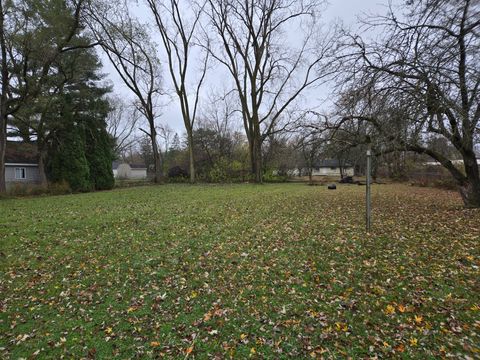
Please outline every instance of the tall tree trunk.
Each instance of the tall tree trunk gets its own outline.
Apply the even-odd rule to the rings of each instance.
[[[6,112],[4,108],[3,101],[2,99],[1,109],[2,107],[0,118],[0,156],[0,194],[6,194],[5,167],[5,161],[6,143],[7,139],[6,134],[6,116],[4,116],[4,111]]]
[[[256,166],[255,155],[254,142],[253,138],[248,138],[249,151],[251,170],[251,175],[254,176],[255,176],[256,172]]]
[[[263,181],[263,170],[262,157],[261,144],[261,140],[259,137],[255,136],[253,143],[253,165],[254,163],[253,170],[254,170],[255,182],[261,184]]]
[[[48,183],[46,175],[45,166],[46,152],[43,148],[39,148],[38,150],[39,154],[39,160],[38,164],[39,174],[39,182],[40,186],[45,187],[47,187]]]
[[[190,183],[194,184],[196,180],[195,167],[194,158],[193,137],[193,129],[190,127],[187,131],[188,144],[189,160]]]
[[[3,0],[0,0],[0,43],[2,60],[1,58],[1,83],[0,106],[0,194],[6,194],[5,165],[6,159],[5,159],[7,135],[7,117],[8,119],[7,110],[8,110],[7,103],[7,94],[9,82],[8,77],[7,51],[6,46],[4,19]]]
[[[157,183],[161,183],[163,180],[163,176],[162,171],[160,154],[156,138],[157,138],[157,135],[155,127],[154,119],[153,118],[149,120],[150,128],[150,137],[152,145],[152,149],[154,160],[154,182]]]
[[[5,154],[7,146],[7,121],[8,117],[7,113],[8,109],[7,104],[8,78],[7,47],[5,37],[5,15],[3,11],[3,0],[0,0],[0,43],[2,59],[1,62],[1,85],[2,87],[0,97],[0,194],[5,194],[7,191],[7,185],[5,182]]]
[[[154,141],[152,138],[152,147],[154,159],[154,182],[157,183],[161,183],[163,178],[162,174],[162,170],[160,157],[159,153],[158,146],[156,143],[156,136]]]
[[[466,178],[463,182],[460,182],[459,186],[459,190],[462,197],[464,203],[467,208],[480,208],[480,177],[479,168],[474,151],[464,152],[463,156],[464,166]]]

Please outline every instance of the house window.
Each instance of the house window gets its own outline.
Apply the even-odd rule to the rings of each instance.
[[[26,168],[15,168],[15,179],[17,180],[21,180],[26,179]]]

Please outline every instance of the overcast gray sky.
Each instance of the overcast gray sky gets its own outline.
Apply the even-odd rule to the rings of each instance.
[[[358,18],[370,14],[384,14],[387,10],[388,0],[330,0],[327,8],[322,17],[322,22],[326,25],[340,20],[344,25],[352,30],[356,31],[359,25]],[[179,107],[177,102],[164,100],[167,104],[162,110],[162,115],[159,120],[163,123],[166,123],[178,133],[183,133],[184,129]],[[106,58],[102,55],[102,61],[104,65],[104,71],[107,75],[107,79],[113,84],[114,89],[114,93],[124,99],[133,98],[130,92],[123,84]],[[328,107],[328,85],[321,90],[318,90],[312,101],[317,103],[321,107],[323,106]],[[204,87],[204,93],[209,88],[214,88],[217,86],[224,86],[224,81],[219,81],[218,70],[214,73],[207,77],[207,82]],[[147,8],[141,5],[134,11],[142,22],[148,22],[150,18]],[[152,31],[152,39],[158,43],[158,36]],[[395,5],[400,4],[403,0],[389,0]],[[169,79],[166,73],[164,72],[165,83],[169,83]],[[140,5],[142,0],[139,0]]]

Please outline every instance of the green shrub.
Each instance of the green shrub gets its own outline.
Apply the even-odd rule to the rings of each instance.
[[[272,183],[277,183],[286,182],[288,179],[289,178],[285,175],[280,175],[273,172],[275,171],[272,170],[268,170],[264,173],[263,177],[263,181],[265,182]]]
[[[63,181],[55,183],[49,184],[48,189],[48,193],[52,195],[58,195],[71,194],[72,190],[69,185],[66,181]]]
[[[210,182],[217,183],[222,183],[226,182],[231,181],[230,177],[229,176],[230,165],[227,160],[224,159],[220,159],[220,160],[216,162],[208,174],[208,179]]]
[[[16,183],[11,186],[8,191],[8,194],[14,196],[28,196],[51,195],[60,195],[73,193],[69,185],[66,181],[61,181],[63,182],[49,184],[48,186],[38,185],[40,184],[30,184]]]

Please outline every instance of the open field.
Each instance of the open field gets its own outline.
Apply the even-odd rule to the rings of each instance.
[[[375,185],[373,191],[374,213],[374,233],[367,236],[363,229],[363,200],[365,187],[340,185],[337,191],[301,184],[205,186],[174,185],[144,187],[77,195],[0,201],[0,357],[77,358],[153,358],[162,356],[177,358],[273,358],[398,356],[408,358],[480,356],[480,210],[463,210],[457,193],[398,185]]]

